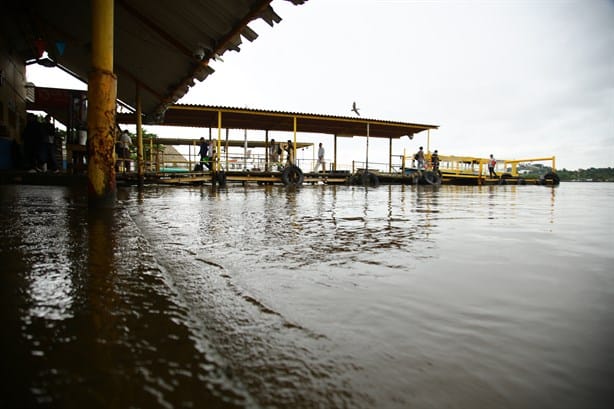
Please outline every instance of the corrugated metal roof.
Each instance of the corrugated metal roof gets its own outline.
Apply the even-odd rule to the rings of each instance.
[[[174,0],[170,1],[140,0],[115,0],[114,60],[115,72],[118,77],[118,98],[134,108],[136,84],[139,85],[143,111],[152,122],[163,113],[167,107],[183,96],[196,81],[202,81],[214,71],[209,66],[209,60],[229,50],[239,51],[243,38],[251,42],[258,36],[248,25],[251,21],[261,18],[270,25],[278,23],[281,19],[270,6],[271,0]],[[36,58],[36,43],[43,44],[52,59],[82,80],[87,80],[91,59],[91,2],[68,0],[31,0],[22,2],[14,1],[3,2],[3,9],[0,15],[0,32],[7,41],[9,47],[27,60]],[[285,0],[297,4],[302,4],[307,0]],[[65,44],[62,53],[58,44]]]
[[[399,138],[406,135],[411,136],[422,131],[430,129],[437,129],[439,125],[433,125],[374,119],[358,117],[349,117],[307,113],[289,112],[202,105],[176,104],[168,107],[160,125],[211,128],[218,128],[218,112],[222,113],[221,127],[231,129],[249,129],[292,132],[294,128],[294,118],[297,118],[297,132],[304,132],[328,134],[340,136],[367,136],[367,122],[369,126],[369,136],[385,138]],[[118,123],[135,123],[134,114],[118,115]]]

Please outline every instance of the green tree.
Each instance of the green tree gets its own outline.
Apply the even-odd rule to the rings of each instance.
[[[143,129],[143,159],[145,163],[145,167],[147,168],[156,163],[159,154],[163,152],[166,146],[158,142],[159,138],[157,134],[148,132],[144,127]],[[136,161],[137,157],[137,135],[130,133],[130,136],[133,142],[132,146],[130,147],[131,159]]]

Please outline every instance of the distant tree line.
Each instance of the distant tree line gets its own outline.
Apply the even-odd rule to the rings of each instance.
[[[572,170],[563,169],[556,172],[561,181],[575,181],[598,182],[614,182],[614,168],[609,167],[607,168],[595,168]]]

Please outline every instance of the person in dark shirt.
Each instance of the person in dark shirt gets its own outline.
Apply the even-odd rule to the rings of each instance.
[[[47,171],[52,172],[58,172],[58,166],[56,158],[56,148],[55,141],[56,133],[54,124],[51,121],[51,116],[46,114],[44,121],[41,125],[42,137],[42,161],[47,165]]]
[[[203,165],[207,166],[208,169],[211,169],[211,166],[209,154],[209,145],[204,138],[205,137],[201,137],[199,141],[199,145],[200,165],[199,163],[200,170],[203,170]]]
[[[22,135],[22,138],[24,146],[24,160],[25,168],[33,172],[36,171],[42,171],[42,162],[41,154],[43,139],[43,134],[40,123],[38,121],[36,115],[29,113],[27,115],[27,122]]]
[[[440,161],[437,150],[435,150],[433,154],[431,156],[431,163],[433,171],[438,171],[439,169],[439,165]]]

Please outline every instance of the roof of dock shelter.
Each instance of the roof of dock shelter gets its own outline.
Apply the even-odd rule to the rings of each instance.
[[[243,40],[254,41],[259,35],[247,25],[260,18],[271,26],[282,21],[270,5],[272,0],[210,0],[197,2],[189,0],[158,1],[142,0],[115,0],[114,5],[114,70],[117,77],[117,98],[130,107],[136,107],[136,90],[138,85],[142,111],[151,120],[161,116],[167,108],[186,94],[196,81],[202,81],[214,71],[208,63],[229,50],[239,51]],[[92,23],[91,1],[57,0],[53,1],[37,0],[20,1],[11,0],[4,2],[0,16],[0,36],[7,47],[28,62],[60,67],[86,83],[91,69]],[[39,47],[45,49],[50,57],[37,59]],[[304,3],[308,0],[285,0],[296,5]]]
[[[403,136],[411,136],[422,131],[430,129],[437,129],[439,125],[433,125],[353,117],[326,115],[321,114],[290,112],[203,105],[188,105],[176,104],[168,107],[163,118],[157,125],[211,128],[218,128],[218,113],[221,113],[221,128],[279,131],[294,132],[294,117],[297,121],[296,128],[297,132],[317,133],[351,137],[351,136],[367,136],[367,122],[369,126],[369,136],[381,138],[399,138]],[[119,114],[117,118],[118,123],[135,123],[134,114]]]

